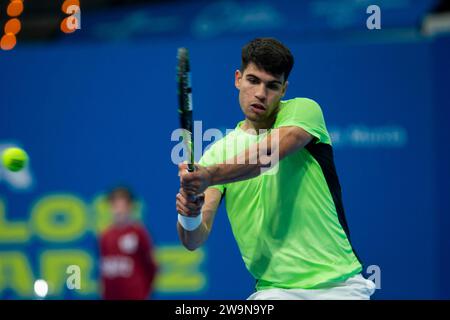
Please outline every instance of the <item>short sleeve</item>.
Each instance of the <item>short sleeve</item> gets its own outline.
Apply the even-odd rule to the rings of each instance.
[[[297,98],[292,100],[282,101],[280,107],[274,127],[277,128],[289,126],[296,126],[302,128],[316,138],[316,143],[323,142],[321,143],[331,144],[331,140],[328,133],[321,108],[318,103],[310,99],[304,98]]]

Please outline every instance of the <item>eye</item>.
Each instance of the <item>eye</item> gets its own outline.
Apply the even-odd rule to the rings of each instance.
[[[246,79],[252,84],[257,84],[258,82],[258,80],[256,78],[250,77]]]
[[[278,91],[280,89],[280,85],[278,84],[272,83],[274,84],[269,84],[268,87],[270,90]]]

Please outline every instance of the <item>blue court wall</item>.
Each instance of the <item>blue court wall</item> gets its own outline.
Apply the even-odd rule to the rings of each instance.
[[[141,200],[141,215],[157,246],[162,272],[153,298],[244,299],[253,291],[254,281],[246,271],[231,232],[224,208],[220,209],[212,234],[202,251],[191,253],[180,247],[176,231],[175,195],[178,189],[177,167],[171,161],[171,151],[178,141],[171,141],[171,134],[178,126],[176,108],[175,59],[177,46],[188,46],[191,52],[193,76],[195,119],[202,120],[202,128],[232,128],[242,118],[233,81],[234,70],[239,67],[241,46],[252,37],[229,37],[218,40],[192,40],[180,39],[110,43],[65,43],[50,45],[22,45],[13,51],[0,53],[0,145],[16,144],[25,148],[32,159],[22,186],[2,170],[0,178],[0,258],[0,297],[9,299],[34,297],[31,290],[33,279],[44,278],[54,283],[51,298],[98,298],[96,234],[107,219],[101,194],[109,187],[121,181],[133,187]],[[279,36],[293,51],[296,61],[286,98],[309,97],[321,104],[334,143],[336,163],[343,190],[343,197],[354,246],[367,266],[376,265],[381,269],[381,287],[373,297],[380,299],[413,299],[448,298],[449,237],[448,232],[448,170],[449,157],[446,124],[448,118],[448,59],[450,48],[448,39],[425,39],[419,38],[316,41],[301,41],[291,36]],[[83,290],[73,292],[64,286],[66,264],[82,264]]]

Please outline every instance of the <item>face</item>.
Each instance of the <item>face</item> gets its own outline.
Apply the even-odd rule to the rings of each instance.
[[[265,71],[258,68],[254,63],[250,63],[243,72],[237,70],[235,74],[235,85],[239,92],[239,100],[241,108],[247,120],[253,123],[256,127],[263,128],[267,128],[272,125],[273,120],[275,119],[276,113],[279,103],[286,91],[288,83],[284,81],[284,75],[280,76],[275,76],[270,74]]]
[[[115,196],[110,202],[111,208],[111,209],[113,213],[116,218],[124,218],[131,214],[132,210],[132,205],[126,197]]]

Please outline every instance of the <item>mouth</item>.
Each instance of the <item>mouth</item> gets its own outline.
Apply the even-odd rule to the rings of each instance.
[[[266,109],[263,105],[258,103],[253,103],[255,104],[251,104],[250,107],[254,112],[258,113],[262,113],[262,112],[266,111]]]

